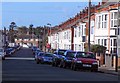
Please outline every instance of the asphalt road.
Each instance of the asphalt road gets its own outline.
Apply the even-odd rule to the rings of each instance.
[[[114,75],[107,74],[103,73],[96,72],[84,71],[74,71],[69,69],[65,69],[56,67],[52,67],[51,65],[45,64],[36,64],[36,62],[34,60],[31,49],[26,48],[22,48],[21,50],[16,52],[15,54],[10,57],[7,57],[5,61],[2,62],[2,80],[5,81],[118,81],[118,76]]]

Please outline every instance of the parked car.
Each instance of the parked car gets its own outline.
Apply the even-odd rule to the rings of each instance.
[[[12,53],[12,49],[11,48],[7,48],[5,49],[6,55],[6,56],[10,56]]]
[[[41,64],[46,63],[52,63],[52,59],[54,55],[51,53],[44,53],[43,55],[39,57],[38,62],[39,63],[43,63]]]
[[[36,55],[40,52],[44,52],[42,51],[38,48],[38,50],[37,48],[34,52],[34,55]]]
[[[75,54],[75,58],[72,60],[71,69],[75,70],[80,69],[91,69],[91,71],[98,71],[98,63],[95,56],[92,52],[78,52]]]
[[[11,53],[14,54],[16,50],[15,47],[10,47]]]
[[[0,60],[5,60],[5,54],[6,56],[4,49],[2,48],[0,48]]]
[[[32,46],[32,51],[36,50],[38,48],[36,46]]]
[[[52,61],[52,66],[59,66],[62,58],[63,58],[64,54],[67,50],[65,49],[59,49],[55,51],[54,54]]]
[[[77,52],[73,51],[66,51],[64,54],[64,56],[61,61],[60,63],[60,67],[66,68],[67,67],[71,67],[71,65],[72,61],[75,56],[75,53]]]
[[[38,65],[40,63],[43,56],[45,52],[39,52],[39,53],[35,55],[35,60]]]
[[[32,46],[32,51],[34,55],[35,53],[35,51],[39,49],[38,48],[34,46],[33,48]]]

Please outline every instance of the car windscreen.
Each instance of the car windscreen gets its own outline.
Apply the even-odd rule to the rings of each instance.
[[[76,52],[67,52],[66,57],[73,57],[73,59]]]
[[[59,50],[58,53],[58,55],[65,55],[63,54],[67,51],[65,50]]]
[[[36,52],[40,52],[40,50],[36,50]]]
[[[39,57],[40,56],[44,55],[44,53],[39,53]]]
[[[79,52],[76,54],[76,58],[95,58],[95,55],[92,53],[80,52]]]

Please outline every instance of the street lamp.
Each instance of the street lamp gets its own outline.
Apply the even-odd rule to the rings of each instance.
[[[51,24],[49,23],[46,24],[49,26],[50,34],[50,47],[51,45]],[[51,50],[51,47],[50,48]]]
[[[49,23],[46,24],[49,26],[50,32],[50,36],[51,34],[51,24]],[[50,44],[51,42],[51,37],[50,39]]]
[[[120,19],[119,15],[120,11],[119,6],[120,1],[118,1],[117,4],[118,9],[116,10],[118,10],[117,17],[118,17],[117,22],[117,29],[116,33],[117,31],[116,36],[117,37],[116,44],[116,50],[117,48],[116,52],[117,50],[116,55],[116,61],[115,64],[116,62],[115,67],[115,71],[118,72],[118,37],[119,33],[118,35],[119,31],[118,28],[119,30],[119,19],[120,21],[119,17]]]

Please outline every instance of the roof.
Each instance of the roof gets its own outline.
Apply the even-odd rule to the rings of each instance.
[[[114,4],[117,4],[117,2],[108,2],[104,4],[99,7],[98,9],[104,8]]]

